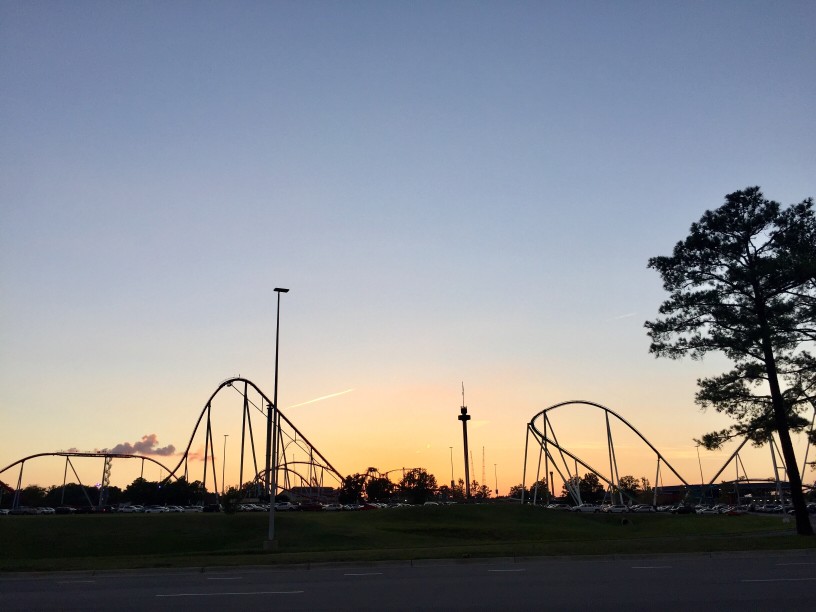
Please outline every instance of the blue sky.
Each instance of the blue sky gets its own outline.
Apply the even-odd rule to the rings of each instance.
[[[202,404],[222,379],[239,374],[272,389],[276,285],[291,288],[282,305],[281,407],[350,389],[354,392],[294,409],[290,416],[343,472],[413,463],[444,473],[450,446],[462,445],[457,416],[462,380],[475,422],[474,440],[506,472],[507,487],[520,481],[524,425],[536,411],[565,399],[588,399],[611,406],[664,446],[693,449],[692,437],[725,422],[694,407],[695,378],[723,369],[717,358],[702,364],[653,360],[643,326],[665,297],[647,258],[668,252],[705,210],[722,204],[724,194],[755,184],[784,205],[816,195],[816,116],[813,112],[816,8],[812,2],[64,2],[2,2],[0,6],[0,383],[0,468],[22,456],[59,448],[108,448],[155,432],[161,444],[182,445]]]

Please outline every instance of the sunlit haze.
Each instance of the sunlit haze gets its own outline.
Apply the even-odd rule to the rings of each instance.
[[[0,469],[28,455],[50,451],[110,449],[123,444],[168,452],[167,463],[176,462],[205,403],[222,380],[240,375],[273,396],[277,287],[291,289],[281,296],[278,399],[282,410],[342,474],[423,466],[444,483],[464,476],[462,428],[458,419],[464,385],[475,479],[504,493],[522,480],[526,425],[537,412],[560,401],[583,399],[606,405],[637,427],[690,483],[712,477],[735,447],[699,455],[692,438],[728,425],[728,418],[695,406],[696,379],[726,370],[724,357],[697,362],[653,358],[644,326],[667,296],[647,258],[667,254],[705,210],[722,205],[725,194],[754,185],[785,206],[816,194],[816,4],[810,1],[628,2],[37,2],[5,0],[0,12]],[[559,440],[595,466],[608,466],[604,416],[587,408],[559,412]],[[236,484],[242,409],[238,400],[219,409],[213,432],[218,468],[226,435],[227,485]],[[615,431],[620,473],[655,479],[655,458],[633,435]],[[22,484],[62,484],[65,461],[58,458],[27,462]],[[752,478],[773,476],[768,448],[747,450],[743,459]],[[111,483],[123,487],[140,474],[140,464],[114,461]],[[74,462],[84,485],[99,482],[103,465],[99,459]],[[20,472],[15,467],[0,476],[14,486]],[[143,474],[153,481],[162,475],[154,465]],[[664,485],[678,481],[663,471]]]

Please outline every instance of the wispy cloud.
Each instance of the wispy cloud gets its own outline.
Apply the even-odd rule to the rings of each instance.
[[[292,408],[314,403],[349,393],[355,390],[351,388],[346,390],[323,396],[303,402],[293,405],[287,407]]]
[[[118,444],[112,448],[108,449],[101,449],[105,452],[124,454],[137,454],[146,455],[169,456],[175,454],[175,448],[172,444],[164,447],[159,447],[157,435],[155,433],[144,435],[141,440],[133,443],[126,442]]]
[[[204,451],[203,447],[199,446],[197,450],[190,450],[187,455],[188,461],[203,461],[205,457]]]

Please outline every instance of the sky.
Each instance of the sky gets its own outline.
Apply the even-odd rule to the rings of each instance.
[[[30,454],[69,449],[184,449],[203,405],[222,380],[241,375],[273,395],[277,286],[291,289],[281,297],[278,398],[281,409],[342,474],[410,467],[427,468],[441,482],[465,476],[461,424],[457,419],[464,385],[475,479],[505,491],[522,480],[526,425],[535,414],[559,401],[586,400],[604,404],[634,424],[688,481],[711,477],[731,452],[697,454],[693,438],[728,425],[727,418],[693,404],[697,378],[723,372],[729,363],[715,355],[701,362],[654,359],[644,327],[667,296],[647,259],[668,253],[705,211],[722,205],[725,194],[754,185],[785,206],[816,195],[816,37],[816,5],[810,1],[566,2],[62,2],[1,0],[0,22],[0,469]],[[602,412],[559,408],[560,442],[599,467],[608,459]],[[224,403],[213,438],[227,441],[227,483],[236,482],[242,405]],[[616,431],[621,473],[655,479],[655,457],[630,436]],[[46,459],[26,462],[23,484],[61,484],[65,463]],[[743,456],[751,478],[773,475],[767,447]],[[111,481],[123,487],[138,475],[139,467],[115,461]],[[84,484],[100,481],[101,462],[75,462]],[[0,478],[14,484],[20,471],[15,467]]]

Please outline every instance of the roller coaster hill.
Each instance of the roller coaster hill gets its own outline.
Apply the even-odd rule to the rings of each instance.
[[[144,475],[145,462],[158,466],[163,474],[160,485],[184,480],[190,483],[198,480],[202,497],[197,504],[219,503],[219,491],[225,488],[218,478],[241,483],[241,491],[246,499],[269,500],[274,487],[276,499],[283,496],[292,501],[325,503],[335,501],[343,478],[339,472],[282,411],[276,410],[272,401],[257,385],[245,378],[235,377],[223,381],[210,396],[199,413],[188,442],[177,463],[169,465],[149,455],[116,453],[104,450],[89,452],[63,451],[37,453],[21,458],[0,470],[0,480],[17,470],[16,487],[0,488],[0,498],[12,496],[12,508],[19,507],[25,467],[28,462],[57,457],[64,457],[63,495],[70,474],[83,490],[88,507],[105,508],[114,460],[141,461],[141,475]],[[216,465],[214,424],[240,417],[240,454],[235,470],[226,476],[223,459]],[[76,461],[89,459],[102,461],[101,482],[94,488],[83,485],[75,466]],[[91,498],[89,490],[98,489],[96,499]]]
[[[754,500],[776,501],[784,507],[790,492],[790,485],[785,479],[787,469],[775,437],[771,436],[767,443],[773,478],[750,478],[741,457],[750,438],[746,436],[707,483],[701,480],[693,485],[677,471],[660,451],[636,428],[618,413],[600,404],[582,400],[574,400],[555,404],[535,414],[526,427],[522,497],[524,501],[527,482],[533,482],[531,495],[533,503],[550,503],[550,487],[539,487],[540,483],[556,482],[556,473],[562,482],[573,505],[583,504],[579,471],[594,474],[605,488],[605,499],[612,504],[629,505],[637,500],[622,486],[615,441],[623,432],[633,437],[653,456],[655,477],[651,505],[668,504],[708,505],[721,501],[729,501],[733,504],[748,503]],[[581,410],[582,430],[589,431],[595,424],[595,430],[602,432],[608,456],[608,470],[592,464],[559,441],[558,415]],[[666,486],[661,485],[664,472],[672,474],[681,484]],[[801,465],[807,470],[811,443],[807,437]],[[735,480],[717,483],[728,467],[734,470]],[[810,427],[811,431],[816,421],[816,401]],[[809,486],[804,486],[805,491],[813,489]]]

